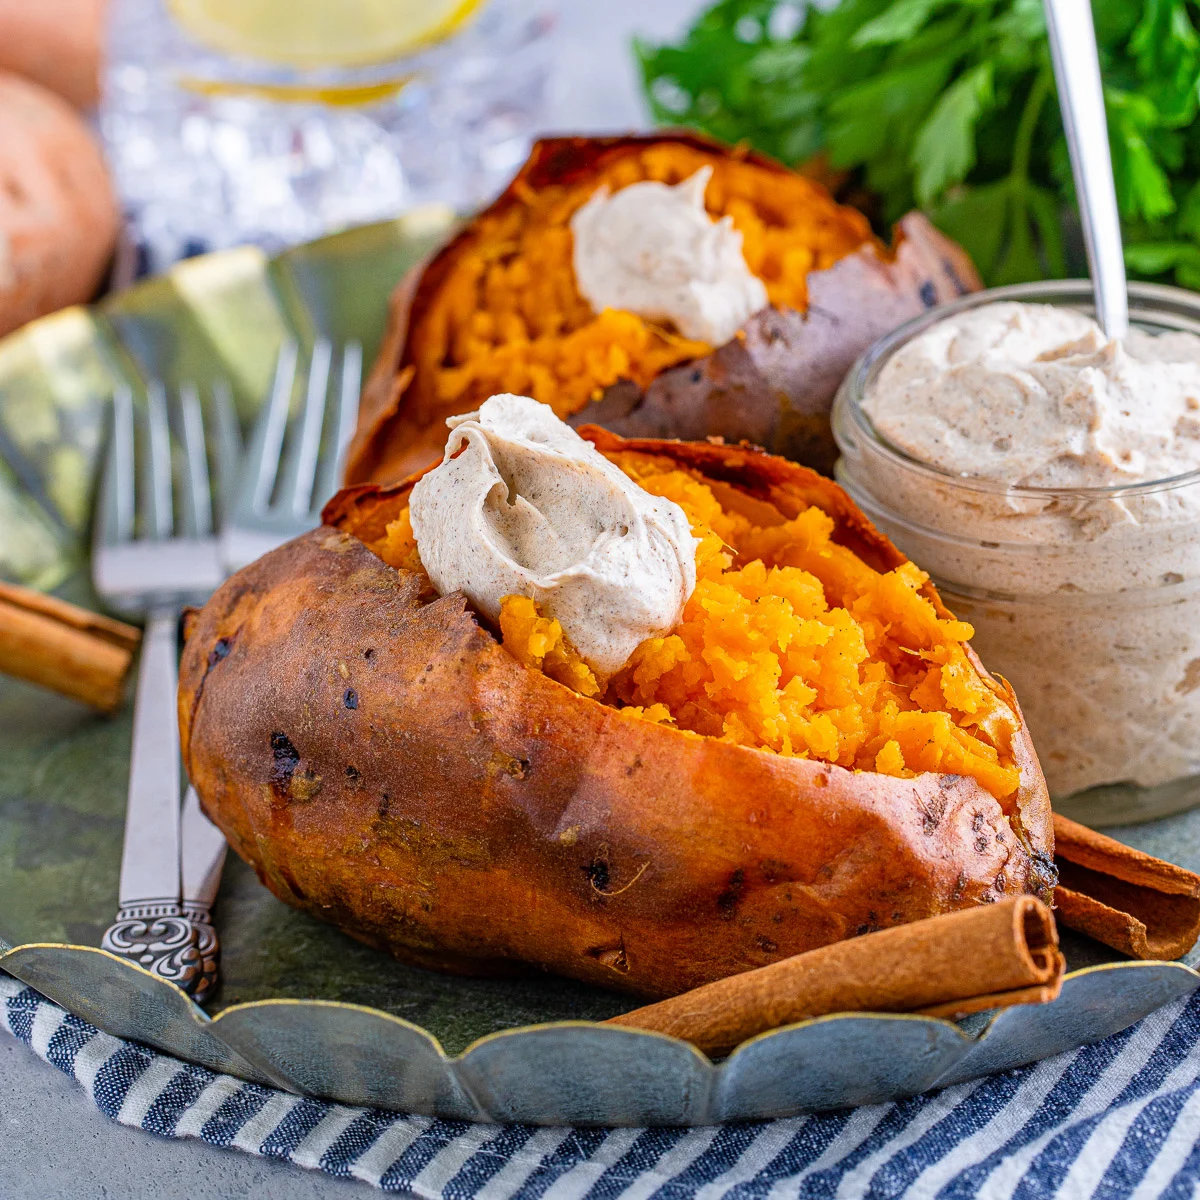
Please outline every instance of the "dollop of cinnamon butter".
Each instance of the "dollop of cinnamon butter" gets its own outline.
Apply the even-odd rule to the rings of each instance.
[[[1154,335],[1133,328],[1122,341],[1109,340],[1093,318],[1067,307],[1005,301],[988,304],[947,317],[902,346],[887,361],[864,398],[863,407],[879,433],[908,454],[951,473],[986,478],[1014,486],[1055,488],[1110,487],[1164,479],[1200,468],[1200,336],[1182,330]]]
[[[576,649],[601,678],[616,673],[645,638],[666,634],[676,626],[695,585],[695,539],[681,507],[647,492],[556,416],[550,407],[523,396],[506,394],[490,397],[477,412],[451,419],[444,461],[415,484],[410,497],[410,519],[421,560],[439,594],[461,590],[482,614],[497,622],[503,597],[520,594],[535,599],[544,614],[557,619]]]
[[[613,194],[604,186],[576,211],[570,222],[574,240],[573,263],[579,291],[597,313],[607,308],[630,311],[652,320],[671,321],[683,336],[717,345],[728,342],[751,315],[768,305],[764,282],[750,272],[742,253],[742,236],[728,216],[714,221],[705,210],[704,194],[713,169],[707,165],[676,187],[650,180],[630,185]]]

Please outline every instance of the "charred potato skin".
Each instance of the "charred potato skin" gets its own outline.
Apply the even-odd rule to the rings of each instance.
[[[421,604],[417,577],[388,567],[351,531],[371,540],[408,484],[350,489],[330,503],[325,526],[269,554],[225,583],[189,631],[181,669],[180,716],[186,765],[207,812],[275,895],[406,961],[456,973],[494,973],[535,967],[649,997],[665,996],[849,936],[1028,891],[1048,899],[1054,882],[1049,798],[1025,731],[1016,746],[1023,784],[1009,813],[971,778],[927,775],[903,780],[774,755],[650,723],[578,696],[513,659],[479,623],[460,593]],[[837,519],[840,540],[883,569],[904,561],[830,481],[748,448],[630,441],[593,429],[585,432],[602,448],[664,453],[791,510],[816,501]]]
[[[738,337],[701,359],[666,370],[644,390],[629,379],[614,384],[570,419],[575,427],[594,423],[624,436],[692,439],[719,436],[731,441],[747,440],[830,475],[836,456],[828,416],[837,387],[852,363],[875,339],[925,310],[983,286],[969,256],[919,213],[909,213],[895,226],[892,250],[882,253],[870,242],[826,270],[809,273],[809,306],[804,313],[770,307],[751,317]],[[364,391],[357,431],[347,459],[346,482],[394,482],[440,454],[445,435],[443,417],[452,415],[453,405],[435,414],[414,414],[406,398],[412,378],[410,346],[411,318],[442,285],[459,253],[470,247],[475,223],[469,221],[441,250],[406,274],[392,294],[385,337]],[[776,174],[791,174],[787,168],[742,146],[730,147],[694,133],[670,132],[637,136],[552,138],[537,142],[524,167],[486,212],[499,212],[523,203],[523,197],[550,184],[570,184],[596,173],[610,155],[666,141],[749,162]]]

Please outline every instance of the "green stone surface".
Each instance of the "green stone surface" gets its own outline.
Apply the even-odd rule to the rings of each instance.
[[[248,247],[181,263],[165,274],[111,297],[95,310],[73,310],[36,322],[0,343],[0,577],[59,592],[94,607],[83,568],[108,394],[122,380],[139,389],[152,377],[167,384],[228,382],[246,424],[268,388],[281,339],[290,335],[307,347],[317,335],[362,341],[368,367],[382,337],[388,295],[405,271],[437,245],[453,219],[447,212],[424,212],[326,238],[271,259]],[[8,943],[64,942],[96,946],[115,913],[130,735],[130,708],[110,721],[17,681],[0,679],[0,937]],[[266,998],[321,998],[374,1006],[428,1028],[453,1053],[485,1033],[537,1021],[605,1017],[629,1006],[622,997],[545,976],[509,981],[454,979],[403,966],[275,900],[240,861],[229,862],[216,910],[223,946],[223,986],[209,1011]]]
[[[76,310],[45,319],[0,342],[0,574],[92,604],[83,562],[108,393],[120,379],[140,390],[151,376],[171,386],[227,380],[248,422],[269,383],[279,343],[290,334],[306,347],[317,335],[361,341],[369,365],[382,337],[387,295],[404,272],[431,249],[448,226],[446,215],[425,215],[339,234],[269,261],[255,250],[236,250],[191,261],[106,301],[97,311]],[[129,705],[113,720],[95,716],[71,702],[0,677],[0,948],[42,942],[96,946],[115,912],[131,726]],[[214,916],[223,944],[222,985],[209,1012],[269,998],[343,1001],[378,1009],[426,1029],[453,1055],[485,1034],[541,1022],[601,1019],[630,1007],[628,998],[545,975],[500,981],[457,978],[404,966],[274,899],[242,862],[229,861]],[[1199,812],[1114,832],[1125,840],[1193,869],[1200,869]],[[1124,989],[1128,1020],[1146,1010],[1150,971],[1139,984],[1136,972],[1107,972],[1113,989]],[[1068,932],[1063,940],[1072,969],[1114,961],[1114,952]],[[553,1074],[554,1063],[532,1056],[526,1066],[540,1075]],[[525,1083],[497,1101],[498,1114],[529,1090]],[[488,1042],[481,1054],[510,1053]],[[1095,979],[1079,988],[1109,987]],[[628,1051],[640,1062],[639,1042]]]
[[[289,250],[271,260],[254,247],[242,247],[180,262],[162,275],[115,294],[91,309],[71,308],[33,322],[0,341],[0,578],[44,589],[58,587],[85,559],[110,396],[117,384],[130,385],[137,399],[152,379],[173,390],[187,383],[204,395],[216,383],[227,385],[246,430],[271,384],[280,344],[290,336],[305,349],[294,393],[302,395],[307,350],[317,336],[329,337],[338,348],[350,339],[362,343],[364,370],[369,369],[383,336],[389,294],[401,277],[445,237],[453,216],[441,209],[416,211],[402,218],[355,229]]]

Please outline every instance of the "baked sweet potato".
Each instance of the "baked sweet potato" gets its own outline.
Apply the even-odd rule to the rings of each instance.
[[[928,308],[982,286],[966,253],[915,212],[900,221],[890,250],[877,240],[860,211],[837,204],[822,186],[742,147],[730,148],[695,134],[670,133],[612,138],[557,138],[540,141],[509,187],[429,261],[410,272],[392,294],[386,337],[367,384],[347,467],[346,482],[393,482],[440,454],[446,416],[476,409],[491,393],[510,392],[534,396],[576,426],[592,422],[625,436],[745,439],[829,473],[836,455],[827,418],[834,394],[848,367],[876,338]],[[771,306],[752,316],[736,338],[719,348],[686,339],[628,312],[594,314],[574,283],[569,218],[603,184],[615,190],[646,178],[677,184],[705,165],[714,168],[705,202],[711,216],[729,215],[741,233],[747,266],[766,283]]]
[[[1054,883],[1052,823],[1046,787],[1011,689],[985,674],[932,588],[833,483],[800,466],[745,446],[624,439],[591,427],[583,434],[647,488],[700,487],[809,560],[834,603],[837,572],[863,578],[858,605],[865,627],[872,604],[893,605],[893,631],[874,625],[879,655],[860,674],[876,680],[871,720],[897,695],[919,737],[864,744],[844,766],[690,731],[687,705],[672,710],[678,725],[646,708],[620,708],[620,676],[602,700],[586,698],[511,653],[457,593],[438,597],[418,564],[388,566],[402,547],[410,482],[389,487],[365,485],[343,491],[327,506],[324,525],[243,569],[217,592],[190,628],[181,666],[179,708],[186,767],[208,813],[274,894],[405,960],[460,973],[535,967],[647,996],[663,996],[859,933],[1025,892],[1048,898]],[[926,690],[951,668],[977,716],[918,711],[905,680]],[[823,524],[831,536],[800,549],[791,531]],[[908,768],[925,753],[944,764],[941,772]],[[718,584],[740,569],[726,564]]]

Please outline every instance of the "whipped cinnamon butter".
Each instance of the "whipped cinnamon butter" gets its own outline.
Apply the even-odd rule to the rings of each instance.
[[[750,316],[768,305],[767,289],[761,280],[751,273],[742,254],[742,237],[728,216],[715,221],[705,209],[704,194],[713,169],[707,165],[675,187],[651,180],[632,184],[614,193],[602,186],[572,217],[573,262],[578,290],[597,313],[607,308],[630,311],[652,320],[671,322],[684,337],[719,345],[729,341]]]
[[[451,419],[444,461],[415,485],[409,498],[412,526],[422,563],[440,594],[461,590],[481,613],[496,622],[505,595],[524,595],[537,601],[543,613],[558,620],[575,647],[600,678],[615,673],[644,639],[673,630],[695,586],[695,540],[683,510],[673,502],[650,495],[557,417],[550,407],[526,397],[506,394],[491,397],[476,412]]]
[[[1132,332],[1121,343],[1108,339],[1092,319],[1069,307],[1003,301],[964,308],[901,343],[868,377],[847,377],[834,424],[843,455],[839,476],[876,522],[937,581],[950,607],[977,630],[972,643],[989,669],[1010,678],[1019,697],[1053,795],[1061,797],[1095,785],[1130,782],[1147,788],[1200,774],[1200,478],[1188,475],[1200,469],[1200,337],[1186,331]]]
[[[1015,486],[1053,488],[1106,487],[1168,478],[1200,467],[1200,336],[1181,332],[1155,336],[1135,329],[1122,341],[1109,340],[1094,320],[1074,309],[1005,301],[966,311],[939,323],[899,349],[884,366],[862,405],[882,436],[920,460],[954,474],[987,478]]]

